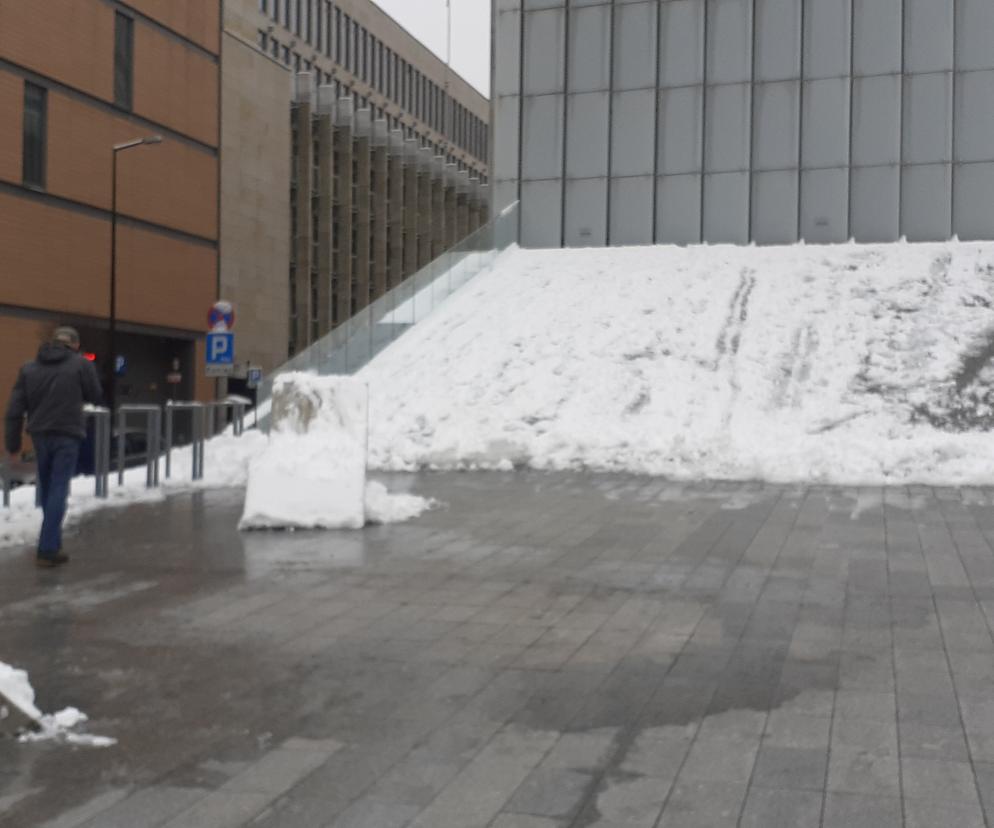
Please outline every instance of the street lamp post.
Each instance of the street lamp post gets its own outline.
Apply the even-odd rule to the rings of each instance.
[[[162,143],[162,135],[152,135],[113,145],[112,150],[112,199],[111,210],[112,216],[111,239],[111,249],[109,327],[109,364],[108,401],[111,412],[115,410],[116,396],[117,372],[116,314],[117,310],[116,272],[117,186],[117,160],[119,152],[139,146]]]

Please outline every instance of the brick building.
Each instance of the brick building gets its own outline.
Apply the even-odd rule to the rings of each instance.
[[[85,350],[94,353],[106,381],[110,374],[112,146],[139,138],[161,135],[162,143],[117,152],[117,353],[125,359],[117,381],[118,403],[207,394],[208,386],[200,367],[206,310],[218,296],[220,0],[34,0],[0,5],[0,390],[5,396],[19,367],[58,323],[71,323],[80,329]],[[182,383],[167,387],[166,380],[178,359]]]

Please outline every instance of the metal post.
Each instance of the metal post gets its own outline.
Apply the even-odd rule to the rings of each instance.
[[[110,291],[109,326],[109,367],[108,398],[109,408],[112,413],[115,407],[116,399],[117,369],[116,364],[117,356],[116,333],[116,246],[117,214],[116,204],[117,188],[117,162],[119,150],[115,146],[112,150],[112,191],[111,214]],[[123,473],[118,483],[123,482]]]
[[[126,413],[123,406],[117,410],[118,420],[117,453],[118,475],[118,485],[122,487],[124,483],[125,461],[125,439]]]
[[[169,479],[171,475],[171,455],[173,439],[173,424],[174,402],[170,400],[166,403],[165,410],[165,478]]]

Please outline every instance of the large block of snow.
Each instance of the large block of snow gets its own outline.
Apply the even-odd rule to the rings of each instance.
[[[361,528],[365,522],[366,455],[368,419],[368,392],[365,384],[349,377],[321,377],[300,373],[290,373],[277,378],[272,397],[273,423],[269,444],[250,464],[244,511],[240,526],[244,529],[279,528]]]

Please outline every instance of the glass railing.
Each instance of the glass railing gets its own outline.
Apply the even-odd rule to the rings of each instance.
[[[449,296],[476,276],[490,268],[500,253],[518,241],[518,203],[517,201],[449,250],[291,359],[265,379],[259,389],[260,415],[267,409],[273,380],[279,374],[294,371],[304,371],[323,375],[355,373],[368,363],[372,358],[414,325],[427,317]]]

